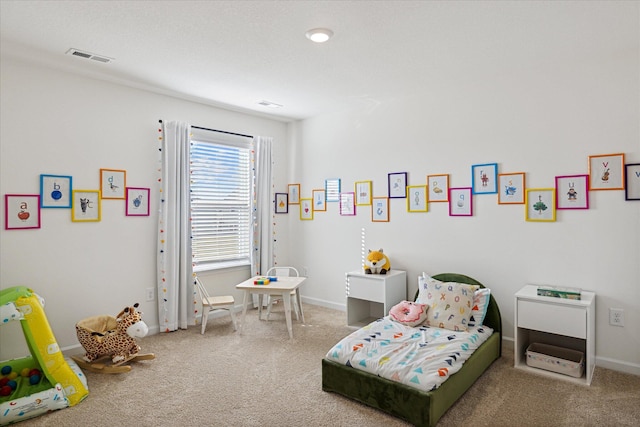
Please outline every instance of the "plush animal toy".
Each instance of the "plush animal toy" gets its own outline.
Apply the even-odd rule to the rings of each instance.
[[[82,359],[87,362],[92,362],[104,356],[111,356],[113,365],[120,364],[136,357],[140,349],[134,338],[145,337],[149,329],[142,319],[142,313],[136,310],[138,303],[131,307],[125,307],[115,318],[110,316],[95,316],[76,323],[77,339],[87,352]]]
[[[389,259],[383,252],[383,249],[379,249],[378,251],[369,250],[364,266],[364,272],[367,274],[380,274],[384,275],[390,270],[391,266]]]

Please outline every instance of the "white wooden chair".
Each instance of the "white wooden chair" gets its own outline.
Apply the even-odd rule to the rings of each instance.
[[[279,266],[277,267],[272,267],[267,271],[266,276],[296,277],[299,277],[299,273],[297,269],[293,267],[285,266],[281,267]],[[298,290],[293,290],[290,294],[297,320],[300,321],[300,309],[298,305],[298,301],[297,294]],[[282,300],[282,297],[278,295],[269,295],[267,311],[267,321],[270,315],[272,306],[277,302]]]
[[[224,310],[228,311],[232,319],[234,331],[237,331],[237,325],[235,313],[235,301],[233,296],[215,296],[211,297],[204,286],[196,276],[195,281],[196,288],[200,296],[202,304],[202,323],[201,334],[204,334],[209,314],[216,311]]]

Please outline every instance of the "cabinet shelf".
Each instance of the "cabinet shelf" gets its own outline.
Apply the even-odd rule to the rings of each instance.
[[[537,286],[527,285],[515,294],[514,367],[545,376],[590,386],[595,366],[595,293],[582,290],[581,300],[572,300],[537,295]],[[529,345],[535,342],[553,345],[579,351],[585,355],[585,366],[584,373],[581,378],[576,378],[566,375],[534,367],[528,366],[526,362],[526,351]]]
[[[406,271],[392,270],[385,275],[373,274],[366,274],[361,271],[354,271],[346,274],[347,315],[347,324],[351,327],[362,327],[388,314],[390,308],[406,298]]]

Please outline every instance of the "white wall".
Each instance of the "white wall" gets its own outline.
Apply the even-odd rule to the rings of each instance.
[[[151,187],[151,215],[147,217],[126,217],[122,200],[102,200],[102,221],[87,223],[72,222],[70,209],[43,209],[41,230],[0,230],[1,267],[0,285],[3,289],[20,284],[31,287],[45,298],[47,316],[59,344],[62,348],[77,345],[74,323],[89,316],[107,314],[116,315],[124,306],[139,302],[152,332],[158,329],[157,304],[145,300],[145,288],[156,286],[157,169],[159,119],[186,121],[195,125],[247,134],[273,137],[276,162],[276,182],[284,182],[286,158],[286,123],[229,111],[62,72],[3,56],[1,72],[1,194],[39,194],[39,174],[72,175],[74,189],[99,189],[99,168],[123,169],[127,171],[127,186]],[[203,281],[211,288],[217,285],[220,292],[234,294],[241,300],[233,285],[250,276],[249,269],[241,268],[224,272],[218,279],[203,273]],[[24,339],[18,339],[5,326],[0,333],[0,360],[25,355]],[[0,216],[4,225],[4,207]]]
[[[292,126],[290,183],[301,183],[301,197],[311,197],[311,189],[322,188],[326,178],[342,178],[343,191],[353,191],[355,181],[373,180],[373,196],[387,196],[387,173],[407,171],[410,185],[424,185],[428,174],[449,173],[452,187],[471,186],[471,165],[498,162],[500,172],[526,172],[527,188],[555,187],[555,176],[588,173],[588,155],[626,153],[626,163],[640,163],[640,56],[638,19],[623,19],[615,31],[629,35],[623,42],[635,48],[621,50],[615,45],[604,55],[597,54],[597,33],[591,34],[588,26],[581,27],[584,33],[566,35],[573,41],[584,41],[566,58],[540,58],[536,68],[521,67],[489,53],[490,60],[474,64],[482,73],[470,69],[426,81],[414,96],[371,105],[359,111],[345,112],[310,119]],[[596,349],[598,365],[640,373],[640,201],[625,201],[624,191],[591,191],[589,210],[558,211],[556,223],[525,222],[524,205],[497,205],[497,195],[474,195],[474,217],[449,217],[446,203],[429,203],[429,213],[407,213],[405,200],[391,199],[390,223],[372,223],[368,207],[357,207],[357,217],[339,216],[337,203],[330,203],[327,212],[317,212],[313,221],[299,221],[297,206],[290,211],[292,264],[310,271],[303,292],[307,301],[344,308],[344,272],[360,269],[362,229],[367,249],[385,248],[394,268],[408,271],[408,296],[415,294],[418,273],[460,272],[476,278],[491,288],[502,310],[504,335],[513,338],[514,293],[526,284],[547,284],[582,288],[597,292],[596,325]],[[622,328],[608,325],[608,307],[624,308],[626,326]]]

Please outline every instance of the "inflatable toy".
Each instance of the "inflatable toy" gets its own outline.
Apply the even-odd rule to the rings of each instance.
[[[21,325],[31,356],[0,362],[1,381],[6,381],[0,390],[0,425],[7,425],[41,415],[47,412],[72,406],[82,401],[88,394],[86,378],[80,368],[71,360],[64,357],[55,339],[44,311],[44,300],[32,290],[23,286],[4,289],[0,291],[0,320],[2,326],[11,321],[19,321]]]

